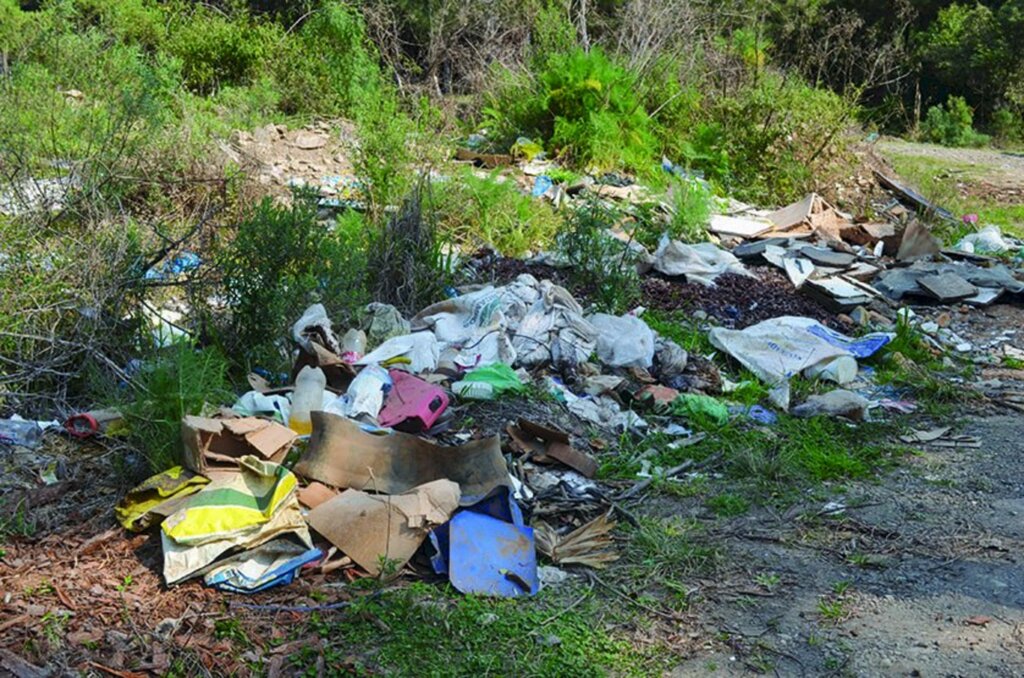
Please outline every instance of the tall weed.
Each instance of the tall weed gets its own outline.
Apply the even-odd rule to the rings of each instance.
[[[198,349],[186,341],[173,346],[164,353],[143,364],[136,376],[134,396],[120,406],[129,426],[131,441],[144,457],[151,473],[155,473],[182,463],[181,451],[181,421],[185,415],[198,415],[207,409],[212,409],[234,399],[227,377],[230,364],[223,354],[212,348]]]
[[[610,234],[609,229],[613,227],[620,217],[619,213],[593,200],[578,209],[565,220],[557,235],[556,248],[569,265],[568,269],[574,287],[593,300],[599,309],[613,313],[624,313],[639,298],[640,282],[636,267],[636,258],[624,243]]]
[[[529,251],[539,251],[552,243],[560,222],[559,216],[552,207],[536,198],[522,194],[511,179],[502,180],[498,170],[483,179],[468,169],[435,186],[439,230],[456,243],[473,246],[483,245],[491,247],[506,256],[518,257]]]
[[[317,196],[310,192],[298,192],[290,207],[277,206],[268,197],[245,219],[236,226],[233,235],[218,244],[214,259],[220,272],[227,316],[220,319],[220,342],[224,349],[241,366],[261,365],[272,370],[287,366],[289,358],[285,337],[291,324],[310,303],[323,303],[337,321],[365,302],[365,234],[362,219],[349,217],[332,227],[317,220]]]
[[[579,166],[612,169],[623,167],[634,169],[645,169],[655,155],[655,140],[648,115],[637,96],[635,77],[596,46],[588,52],[578,49],[550,54],[535,79],[526,74],[500,73],[485,112],[488,124],[507,145],[520,135],[544,139],[554,154]]]

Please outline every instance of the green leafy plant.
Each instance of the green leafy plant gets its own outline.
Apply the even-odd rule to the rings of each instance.
[[[992,115],[992,131],[995,138],[999,143],[1005,146],[1014,146],[1024,143],[1024,119],[1020,114],[1009,108],[998,108]]]
[[[445,289],[452,280],[453,265],[451,249],[438,232],[429,180],[423,178],[414,188],[401,207],[388,217],[385,225],[371,235],[368,256],[369,289],[374,300],[394,305],[407,314],[414,314],[424,307],[443,298]]]
[[[522,135],[544,139],[552,152],[582,167],[646,169],[655,157],[655,141],[649,116],[637,96],[635,76],[608,56],[598,46],[587,51],[577,48],[564,52],[555,52],[548,55],[536,77],[504,71],[497,75],[485,113],[488,126],[510,146],[513,140]]]
[[[252,213],[237,225],[233,237],[221,242],[215,255],[229,316],[221,322],[220,344],[241,365],[261,364],[269,369],[276,369],[288,363],[288,354],[282,345],[283,333],[310,303],[323,302],[337,323],[349,312],[365,303],[366,247],[365,224],[362,217],[350,215],[343,217],[333,225],[319,222],[316,193],[296,192],[291,206],[281,207],[268,198],[261,202]]]
[[[616,212],[596,201],[590,201],[579,208],[565,220],[556,237],[556,248],[569,265],[569,272],[574,286],[593,299],[599,308],[612,312],[624,312],[639,297],[639,279],[635,264],[635,256],[623,241],[616,239],[608,231],[619,217]]]
[[[283,53],[274,58],[274,77],[281,91],[281,109],[288,113],[311,113],[330,114],[347,113],[355,110],[366,102],[374,100],[380,91],[382,80],[376,54],[367,38],[365,26],[360,12],[354,7],[342,2],[327,1],[310,13],[303,21],[295,39],[281,41]]]
[[[957,147],[970,146],[981,146],[989,142],[989,137],[976,131],[973,127],[973,112],[963,97],[950,95],[944,106],[934,106],[929,109],[925,120],[922,126],[922,133],[927,140],[944,145]]]
[[[682,179],[673,183],[670,192],[672,212],[667,231],[672,239],[690,243],[706,242],[708,238],[706,228],[711,217],[713,195],[706,183],[696,179]]]
[[[489,246],[506,256],[519,257],[529,250],[538,251],[552,244],[560,222],[559,216],[550,206],[535,198],[521,193],[513,181],[501,177],[497,170],[482,179],[469,170],[465,170],[442,184],[435,185],[436,204],[439,231],[456,243]]]
[[[181,421],[185,415],[198,415],[207,407],[220,405],[234,398],[227,379],[229,361],[215,348],[197,349],[188,342],[180,342],[143,364],[135,378],[133,397],[119,406],[130,427],[129,438],[136,448],[142,452],[150,472],[159,472],[181,463]]]

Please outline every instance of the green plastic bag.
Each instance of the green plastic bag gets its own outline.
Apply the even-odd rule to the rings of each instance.
[[[526,387],[515,372],[509,365],[502,363],[494,363],[494,364],[474,369],[464,375],[463,381],[489,384],[493,391],[493,395],[497,397],[507,393],[525,393]]]
[[[672,403],[670,407],[672,414],[689,418],[705,419],[719,426],[725,425],[729,420],[729,411],[727,406],[714,398],[706,395],[698,394],[680,394]]]

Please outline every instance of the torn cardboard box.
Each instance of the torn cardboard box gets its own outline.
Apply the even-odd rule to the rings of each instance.
[[[307,448],[294,470],[306,478],[320,481],[331,486],[398,494],[434,480],[447,479],[455,482],[460,486],[463,502],[474,503],[497,487],[510,483],[498,436],[471,442],[461,446],[451,447],[439,445],[409,434],[383,431],[370,433],[346,418],[324,412],[312,412],[313,431]]]
[[[311,511],[308,517],[309,524],[371,575],[380,574],[384,562],[391,562],[400,568],[405,565],[422,543],[432,527],[446,523],[459,505],[460,491],[457,484],[448,480],[435,480],[398,495],[373,495],[357,490],[349,489]]]
[[[595,475],[598,467],[596,461],[589,455],[572,447],[568,436],[565,432],[542,425],[520,417],[517,426],[509,425],[507,431],[520,450],[531,455],[532,460],[549,464],[552,460],[557,461],[589,478]]]
[[[283,460],[297,436],[294,431],[278,423],[253,417],[230,419],[216,419],[188,415],[184,419],[181,425],[185,465],[194,472],[204,474],[217,470],[226,471],[237,470],[239,457],[252,454],[262,459],[279,463]]]

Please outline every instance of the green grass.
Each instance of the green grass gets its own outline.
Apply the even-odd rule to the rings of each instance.
[[[650,310],[644,314],[643,318],[650,328],[659,334],[677,343],[690,354],[706,355],[715,351],[708,338],[708,332],[701,329],[697,322],[685,311],[672,311]]]
[[[322,651],[328,675],[459,676],[499,675],[552,676],[650,675],[657,657],[640,653],[623,639],[615,637],[599,621],[601,608],[592,596],[580,597],[579,591],[546,591],[530,600],[491,599],[458,594],[453,591],[419,583],[358,600],[350,609],[328,616],[312,615],[306,627],[297,631],[297,638],[316,633],[325,642],[322,650],[308,646],[290,657],[292,665],[310,675],[316,675],[317,654]]]
[[[726,492],[707,499],[706,504],[717,516],[725,518],[739,516],[747,512],[750,508],[750,501],[746,497],[730,492]]]
[[[471,247],[486,246],[492,247],[505,256],[519,257],[530,251],[536,252],[551,246],[561,220],[560,215],[548,204],[520,192],[514,180],[508,177],[501,177],[498,170],[481,179],[469,168],[434,186],[439,229],[447,237],[457,243]]]
[[[979,225],[994,224],[1012,235],[1024,236],[1024,204],[1000,204],[974,197],[963,197],[957,187],[958,182],[975,183],[984,176],[984,171],[971,164],[954,162],[943,159],[893,152],[887,155],[896,173],[930,200],[958,216],[973,213],[979,215]],[[973,230],[965,224],[945,229],[942,233],[948,244],[952,244]]]

